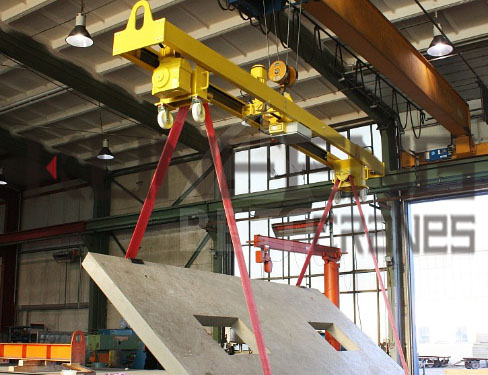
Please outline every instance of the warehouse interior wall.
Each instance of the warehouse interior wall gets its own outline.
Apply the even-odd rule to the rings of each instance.
[[[53,252],[70,249],[81,249],[84,255],[88,251],[85,237],[78,235],[69,235],[61,238],[23,243],[20,248],[16,310],[16,324],[44,323],[50,331],[70,332],[76,329],[88,330],[89,278],[78,261],[71,263],[57,263],[53,257]],[[82,181],[71,181],[28,190],[23,195],[21,221],[21,230],[25,230],[85,220],[93,218],[94,196],[92,188]],[[148,261],[180,266],[184,266],[205,234],[205,223],[198,220],[191,220],[173,224],[152,226],[148,227],[138,257]],[[156,208],[170,206],[211,164],[209,158],[170,166],[156,203]],[[119,215],[139,212],[142,205],[127,193],[111,183],[111,215]],[[149,170],[116,177],[117,181],[142,200],[145,198],[154,170]],[[215,199],[214,178],[212,173],[187,196],[183,203]],[[193,263],[192,268],[212,271],[211,240]],[[116,328],[120,327],[120,315],[109,303],[107,307],[107,328]],[[133,230],[125,230],[112,233],[125,250],[128,246]],[[124,255],[115,239],[111,236],[109,244],[109,254],[119,256]],[[4,212],[4,206],[0,204],[0,220]]]

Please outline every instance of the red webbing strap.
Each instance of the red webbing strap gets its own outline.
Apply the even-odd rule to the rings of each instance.
[[[255,335],[258,351],[264,375],[270,375],[271,371],[262,333],[259,318],[249,277],[237,228],[230,195],[223,167],[222,162],[208,103],[204,103],[206,114],[205,121],[207,134],[214,163],[217,178],[230,234],[240,273],[241,280],[253,330]]]
[[[187,106],[180,108],[166,141],[148,192],[143,205],[125,257],[126,258],[134,258],[136,257],[155,203],[159,191],[168,168],[184,124],[189,107]]]
[[[327,217],[332,206],[332,203],[335,195],[338,190],[339,185],[339,181],[340,180],[336,179],[326,205],[322,216],[320,221],[316,232],[308,252],[305,262],[303,266],[296,285],[300,286],[306,272],[306,270],[309,264],[316,245],[321,234]]]
[[[356,186],[355,186],[353,177],[351,175],[349,178],[352,188],[355,199],[361,219],[365,234],[367,238],[368,244],[375,268],[376,274],[381,290],[385,303],[387,309],[389,322],[393,332],[395,344],[399,353],[401,362],[405,375],[409,375],[408,368],[400,341],[398,332],[393,315],[391,307],[386,291],[380,271],[377,260],[369,234],[366,222],[362,209]]]

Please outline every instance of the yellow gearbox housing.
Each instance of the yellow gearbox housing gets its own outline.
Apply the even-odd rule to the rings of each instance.
[[[159,66],[153,71],[152,78],[152,82],[153,86],[152,90],[152,94],[162,99],[173,98],[191,94],[192,74],[192,70],[190,62],[180,57],[166,57],[160,60]]]
[[[348,177],[351,176],[354,178],[354,183],[358,190],[362,189],[367,187],[366,182],[369,177],[368,168],[364,166],[354,159],[349,158],[342,160],[336,160],[333,162],[335,174],[335,178],[340,181],[339,185],[339,189],[343,191],[352,191],[352,187]]]

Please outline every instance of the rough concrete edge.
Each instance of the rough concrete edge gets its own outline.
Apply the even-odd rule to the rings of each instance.
[[[157,358],[157,354],[163,352],[164,359],[163,363],[166,370],[169,374],[190,375],[164,343],[154,332],[135,308],[125,296],[121,290],[117,287],[103,269],[96,259],[97,254],[88,253],[83,261],[82,266],[97,285],[98,286],[145,344]],[[112,290],[110,297],[105,291],[110,288]]]

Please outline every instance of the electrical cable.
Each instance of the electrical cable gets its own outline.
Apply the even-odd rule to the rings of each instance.
[[[323,53],[320,32],[322,32],[328,37],[336,43],[336,51],[340,46],[340,51],[341,55],[343,49],[354,58],[361,61],[361,65],[390,88],[394,96],[399,95],[407,102],[408,102],[419,111],[423,111],[412,102],[402,93],[397,91],[395,87],[384,78],[368,64],[362,61],[353,51],[343,44],[333,35],[318,24],[307,14],[303,13],[304,17],[317,28],[316,34],[314,38],[316,42],[318,34],[319,38],[319,45],[322,55]],[[291,1],[288,0],[288,31],[290,28],[290,21],[293,20],[292,28],[290,34],[295,34],[295,21],[297,17],[299,22],[298,26],[297,41],[298,43],[300,35],[302,13],[301,10],[301,1],[299,7],[295,4],[291,4]],[[259,21],[260,17],[257,19],[250,18],[250,24],[254,27],[259,27],[262,33],[266,34],[270,32],[270,30],[265,31]],[[281,29],[280,31],[280,36],[278,36],[281,41],[283,48],[289,48],[289,35],[287,35],[287,44],[285,45],[281,36]],[[297,45],[296,54],[296,68],[298,65],[299,45]],[[392,105],[390,108],[394,111],[395,100],[397,103],[399,99],[395,97],[392,101]],[[400,118],[397,111],[396,115],[398,123],[401,124]],[[293,17],[290,17],[292,10],[293,7]],[[278,20],[280,16],[280,13],[278,13]],[[299,16],[295,16],[297,12]],[[399,126],[403,128],[403,124]]]
[[[289,45],[290,27],[290,19],[291,7],[291,3],[292,2],[288,1],[288,15],[287,30],[286,49],[287,47],[285,62],[286,66],[288,66],[289,49]],[[279,12],[278,14],[278,20],[279,18]],[[279,38],[280,40],[282,39],[280,38]],[[283,43],[282,44],[283,46]]]
[[[75,20],[76,17],[71,17],[71,18],[67,20],[50,27],[42,30],[34,34],[30,35],[30,37],[36,36],[45,32],[56,28],[60,26]],[[116,1],[118,0],[111,0],[99,6],[86,12],[84,12],[84,3],[83,3],[81,8],[83,13],[86,15],[91,13]]]
[[[274,6],[273,7],[273,15],[274,31],[276,42],[276,54],[278,62],[280,60],[279,49],[278,37],[277,28],[276,16]]]
[[[265,0],[262,1],[263,5],[263,8],[264,14],[263,14],[266,31],[265,36],[266,34],[267,53],[268,65],[268,69],[270,68],[271,64],[270,56],[269,39],[269,31],[270,31],[267,25],[266,10]],[[260,25],[262,24],[260,23],[259,23]]]
[[[222,5],[222,0],[217,0],[217,3],[220,8],[225,11],[230,10],[229,7],[228,1],[226,0],[225,0],[226,6]]]
[[[298,71],[298,65],[299,51],[300,43],[301,25],[302,7],[302,2],[300,2],[299,7],[298,31],[297,36],[297,41],[296,56],[296,60],[295,69],[297,73]]]

